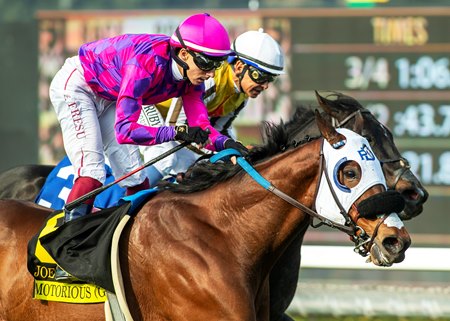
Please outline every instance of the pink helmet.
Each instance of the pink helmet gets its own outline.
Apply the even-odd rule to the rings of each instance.
[[[222,24],[217,19],[206,13],[189,16],[177,28],[170,40],[170,44],[174,47],[182,47],[211,56],[226,56],[231,54],[230,42],[228,33]]]

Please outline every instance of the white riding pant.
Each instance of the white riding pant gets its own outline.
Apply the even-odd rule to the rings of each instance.
[[[50,87],[50,98],[61,126],[65,150],[74,168],[75,178],[82,176],[92,177],[104,184],[106,178],[105,161],[105,153],[109,160],[115,179],[119,178],[142,165],[143,161],[138,146],[134,145],[119,144],[116,138],[114,128],[115,121],[116,101],[109,101],[95,94],[85,81],[84,74],[79,58],[75,56],[67,59],[52,81]],[[143,170],[119,182],[119,186],[126,187],[135,186],[143,182],[146,176]]]

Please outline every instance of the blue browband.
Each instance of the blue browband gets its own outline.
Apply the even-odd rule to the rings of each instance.
[[[267,190],[272,184],[264,178],[246,161],[244,157],[242,157],[241,153],[235,149],[226,149],[219,152],[210,158],[210,161],[213,163],[223,159],[228,159],[232,156],[237,156],[237,163],[260,185]]]

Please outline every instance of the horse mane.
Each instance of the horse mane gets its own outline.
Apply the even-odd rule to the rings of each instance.
[[[359,101],[352,97],[339,92],[334,91],[330,91],[329,94],[325,96],[326,99],[336,106],[344,107],[344,108],[353,110],[364,109],[364,108],[359,102]]]
[[[315,116],[313,108],[311,106],[299,105],[296,108],[294,113],[291,119],[285,126],[286,126],[286,130],[292,134],[292,133],[299,132],[303,129],[303,127],[307,126],[310,122],[315,121]]]
[[[323,97],[333,106],[339,109],[350,110],[354,110],[365,109],[356,99],[352,97],[339,92],[331,91]],[[314,110],[315,107],[302,105],[298,105],[296,109],[291,121],[285,125],[288,126],[296,126],[298,131],[301,131],[308,124],[315,119]]]
[[[326,100],[328,105],[333,108],[337,110],[347,111],[349,113],[352,111],[361,110],[365,109],[356,99],[352,97],[339,92],[333,91],[329,91],[324,97]],[[288,126],[293,126],[297,129],[293,132],[301,133],[311,122],[315,121],[314,109],[319,108],[315,106],[311,106],[299,105],[296,109],[291,121],[285,125]],[[321,115],[327,119],[331,116],[327,113],[322,111]]]
[[[250,149],[246,158],[250,163],[255,164],[283,152],[291,147],[291,142],[292,136],[298,132],[299,127],[307,120],[314,119],[314,112],[306,107],[298,106],[293,116],[286,124],[281,120],[278,125],[270,122],[262,122],[262,137],[263,143],[255,146]],[[237,165],[233,165],[230,161],[212,163],[208,160],[202,160],[193,164],[188,170],[183,180],[178,183],[161,182],[158,187],[163,190],[168,190],[177,193],[191,193],[204,190],[228,179],[238,174],[243,174],[242,168]]]

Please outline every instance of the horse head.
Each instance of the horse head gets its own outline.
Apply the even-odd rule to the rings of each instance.
[[[423,205],[426,201],[428,197],[428,193],[419,180],[411,171],[408,161],[402,157],[394,142],[393,136],[390,130],[376,119],[370,111],[361,106],[359,102],[353,98],[336,92],[331,93],[327,97],[321,96],[316,90],[316,97],[319,104],[327,115],[331,116],[335,122],[335,126],[349,128],[365,137],[369,142],[374,152],[382,164],[383,171],[385,175],[388,188],[398,191],[403,197],[406,204],[405,208],[398,216],[403,220],[408,220],[420,214],[423,210]]]
[[[319,129],[326,141],[323,147],[324,162],[323,171],[317,193],[315,206],[319,214],[337,224],[351,227],[354,234],[349,233],[356,245],[355,250],[364,256],[371,254],[369,260],[380,266],[389,266],[404,260],[405,252],[412,241],[397,213],[401,212],[405,206],[405,202],[400,193],[393,191],[386,191],[386,184],[380,163],[372,151],[368,142],[365,138],[347,129],[336,129],[323,119],[316,110],[316,117]]]

